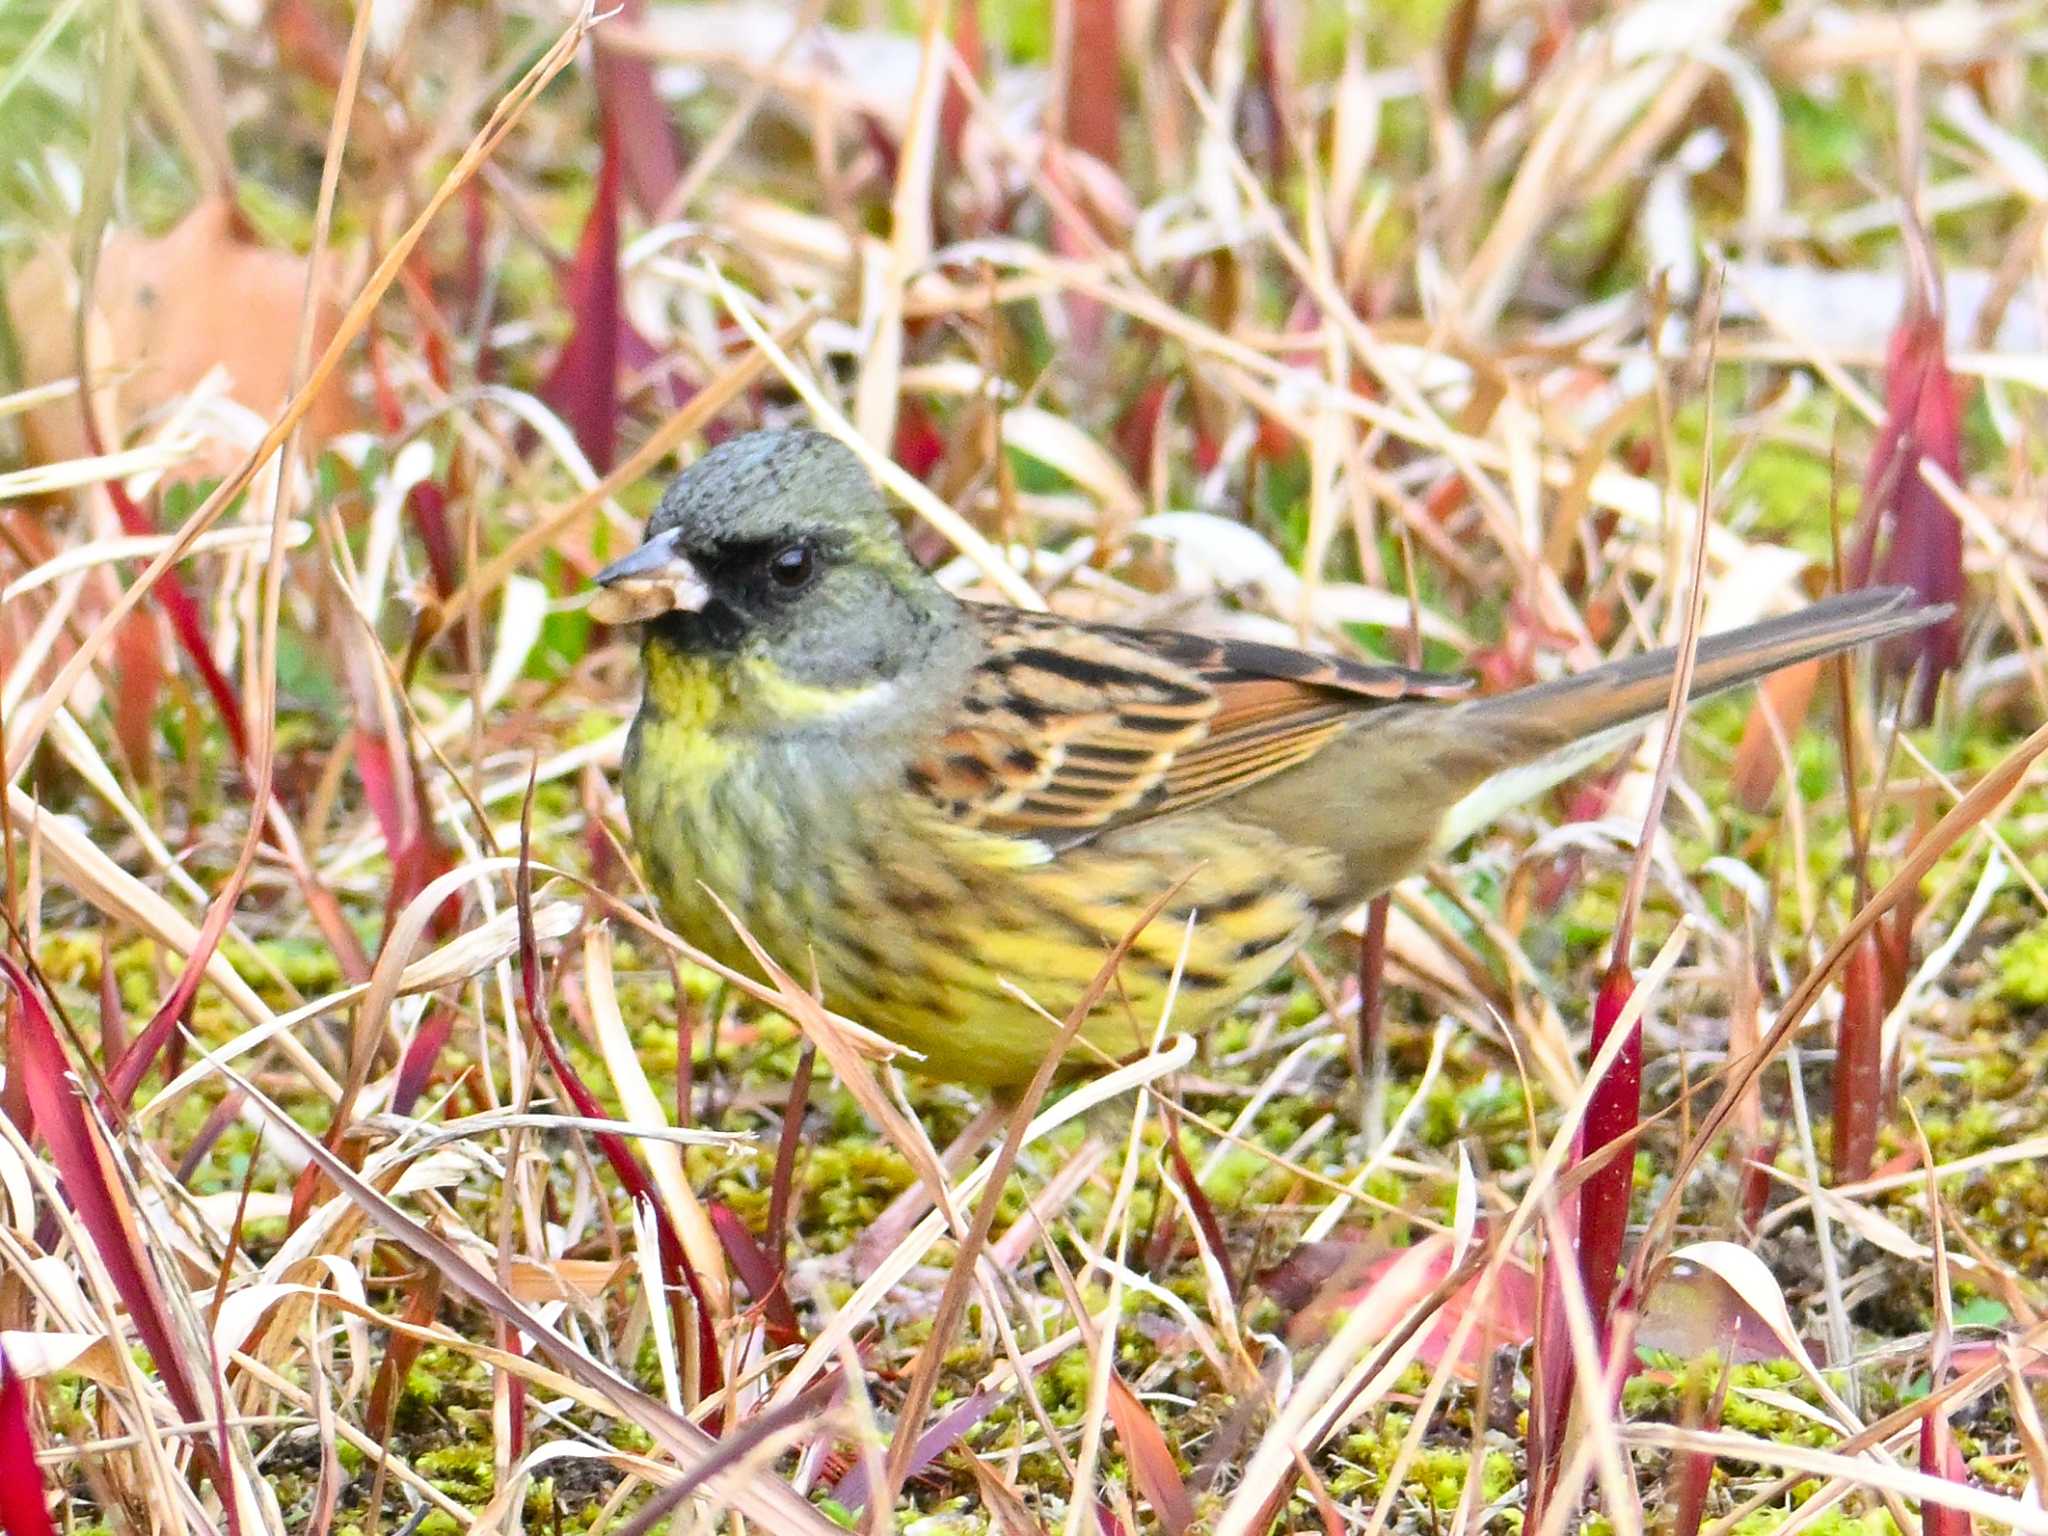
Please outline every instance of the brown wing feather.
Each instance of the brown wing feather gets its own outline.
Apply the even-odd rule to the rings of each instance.
[[[1458,679],[1313,655],[1270,645],[1092,625],[988,606],[977,610],[988,652],[969,680],[950,731],[909,773],[910,786],[958,822],[1000,830],[1086,832],[1199,804],[1307,760],[1362,711],[1393,700],[1454,695],[1465,687]]]
[[[1369,700],[1388,701],[1418,698],[1456,698],[1471,691],[1465,678],[1388,665],[1370,664],[1254,641],[1206,637],[1179,632],[1116,630],[1119,635],[1218,684],[1298,684],[1324,699],[1331,693]],[[1282,697],[1280,690],[1251,690],[1254,697]]]

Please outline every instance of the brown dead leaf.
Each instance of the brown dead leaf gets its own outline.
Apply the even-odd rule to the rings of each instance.
[[[1760,1303],[1740,1293],[1726,1275],[1705,1264],[1678,1260],[1663,1266],[1646,1297],[1635,1337],[1639,1346],[1693,1360],[1714,1351],[1735,1363],[1786,1358],[1794,1348],[1788,1325],[1780,1326],[1782,1304],[1770,1305],[1767,1271],[1752,1282],[1764,1299]],[[1716,1252],[1734,1246],[1718,1243]]]
[[[140,418],[193,389],[216,365],[227,370],[230,398],[267,417],[287,398],[308,262],[296,253],[250,243],[238,232],[233,209],[224,199],[209,197],[160,238],[120,229],[110,234],[101,257],[88,340],[95,378],[104,381],[96,395],[111,447]],[[48,250],[25,265],[8,289],[7,300],[20,345],[24,382],[30,386],[71,378],[78,372],[73,328],[78,296],[76,275],[63,255]],[[23,424],[32,458],[50,463],[90,452],[78,400],[64,398],[27,413]],[[346,428],[353,414],[345,390],[337,384],[324,391],[305,421],[310,441],[323,442]],[[239,452],[218,444],[182,466],[180,473],[195,476],[231,471]],[[332,336],[339,311],[329,298],[316,318],[315,348]]]
[[[112,1343],[104,1335],[74,1331],[0,1331],[0,1356],[14,1375],[27,1380],[66,1373],[82,1376],[100,1385],[125,1389],[130,1385]]]
[[[1045,1528],[1016,1489],[980,1458],[970,1454],[965,1458],[981,1493],[983,1505],[992,1517],[992,1527],[1004,1536],[1044,1536]]]
[[[1786,668],[1763,679],[1739,744],[1731,777],[1736,793],[1745,808],[1757,813],[1767,805],[1780,777],[1781,757],[1777,742],[1780,735],[1789,738],[1795,735],[1805,720],[1820,679],[1823,663],[1817,661]],[[1778,723],[1774,732],[1772,718]]]
[[[557,1259],[545,1263],[516,1258],[509,1269],[508,1290],[518,1301],[530,1305],[573,1299],[591,1303],[600,1298],[625,1268],[624,1260],[595,1260]]]
[[[1294,1342],[1303,1343],[1328,1334],[1338,1312],[1372,1304],[1394,1320],[1448,1279],[1459,1262],[1453,1235],[1438,1232],[1409,1247],[1375,1251],[1372,1238],[1357,1236],[1301,1245],[1289,1258],[1260,1277],[1259,1283],[1293,1316],[1288,1333]],[[1533,1336],[1536,1298],[1533,1274],[1519,1263],[1503,1267],[1482,1305],[1476,1276],[1449,1297],[1424,1329],[1415,1356],[1432,1368],[1444,1359],[1463,1316],[1479,1309],[1479,1323],[1466,1338],[1455,1368],[1470,1378],[1493,1347],[1524,1344]]]
[[[1195,1514],[1193,1503],[1169,1440],[1137,1394],[1112,1369],[1108,1405],[1134,1479],[1163,1528],[1173,1536],[1180,1536],[1194,1525]]]

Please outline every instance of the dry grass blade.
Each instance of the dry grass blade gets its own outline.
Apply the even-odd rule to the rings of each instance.
[[[587,22],[580,18],[541,56],[439,184],[425,206],[379,262],[350,307],[338,331],[312,367],[283,414],[269,428],[237,472],[215,489],[184,524],[172,544],[153,560],[62,667],[20,722],[10,722],[10,778],[28,749],[39,741],[51,715],[63,704],[117,624],[186,553],[192,541],[211,526],[290,437],[332,374],[440,210],[496,149],[540,91],[573,58]]]
[[[946,1211],[934,1211],[878,1263],[783,1378],[777,1389],[777,1399],[788,1400],[811,1382],[855,1329],[863,1325],[888,1292],[937,1242],[950,1225],[959,1230],[965,1223],[950,1221]],[[1043,1111],[1027,1130],[1026,1145],[1041,1140],[1060,1125],[1185,1067],[1193,1057],[1194,1041],[1183,1037],[1163,1050],[1095,1080]],[[957,1216],[957,1201],[971,1197],[983,1187],[995,1168],[993,1156],[963,1177],[945,1204]]]
[[[731,1310],[722,1258],[702,1209],[684,1187],[675,1192],[682,1203],[675,1206],[657,1198],[657,1189],[622,1136],[601,1131],[598,1142],[621,1184],[656,1214],[664,1289],[675,1295],[678,1305],[687,1293],[695,1328],[691,1343],[695,1367],[695,1390],[708,1397],[720,1389],[723,1375],[717,1347],[716,1322]],[[523,1025],[540,1045],[552,1073],[583,1115],[601,1119],[603,1110],[567,1057],[555,1035],[541,991],[537,939],[533,921],[531,839],[532,796],[530,790],[522,823],[516,899],[519,924],[519,1007]],[[695,1222],[688,1238],[677,1228],[678,1220]],[[708,1271],[698,1269],[699,1256],[708,1262]],[[668,1169],[669,1159],[659,1159],[656,1166]],[[668,1151],[655,1143],[651,1151]]]
[[[644,1536],[657,1528],[662,1520],[711,1479],[751,1459],[775,1453],[779,1441],[791,1440],[814,1429],[819,1412],[827,1405],[828,1393],[816,1392],[808,1400],[800,1399],[780,1408],[767,1409],[717,1446],[715,1452],[651,1498],[633,1518],[618,1529],[617,1536]]]
[[[12,992],[16,1039],[10,1070],[20,1072],[33,1121],[49,1148],[69,1201],[90,1234],[141,1339],[150,1350],[174,1406],[188,1424],[210,1421],[188,1366],[193,1353],[164,1298],[163,1281],[151,1257],[157,1245],[145,1238],[132,1204],[118,1180],[109,1176],[112,1159],[99,1124],[82,1097],[73,1090],[73,1070],[32,981],[12,959],[0,954],[0,967]],[[194,1442],[194,1456],[220,1487],[223,1499],[232,1505],[238,1499],[212,1444],[203,1437]]]
[[[1864,1488],[1929,1504],[1943,1504],[1969,1516],[1978,1517],[2031,1536],[2048,1533],[2048,1512],[2019,1500],[1890,1464],[1853,1460],[1838,1453],[1782,1443],[1732,1431],[1709,1431],[1651,1424],[1635,1424],[1621,1430],[1623,1443],[1631,1447],[1692,1452],[1796,1471],[1811,1477],[1835,1478],[1846,1488]]]
[[[1672,1190],[1680,1189],[1741,1099],[1741,1095],[1790,1039],[1830,978],[1879,919],[1912,892],[1944,853],[1993,815],[2020,788],[2036,761],[2048,750],[2048,725],[2043,725],[2002,758],[1972,789],[1915,842],[1890,879],[1856,912],[1819,961],[1805,975],[1756,1052],[1736,1069],[1734,1080],[1705,1117],[1681,1155]],[[1657,1209],[1628,1281],[1631,1289],[1639,1285],[1643,1256],[1662,1250],[1677,1219],[1675,1201],[1669,1198]]]
[[[645,1429],[686,1473],[698,1469],[702,1486],[717,1503],[776,1530],[825,1536],[835,1528],[776,1477],[733,1471],[717,1440],[601,1363],[540,1318],[445,1241],[402,1210],[295,1125],[279,1107],[225,1066],[216,1068],[239,1085],[272,1124],[301,1147],[308,1158],[367,1219],[422,1261],[437,1267],[450,1288],[526,1337],[567,1377],[590,1389],[619,1415]]]
[[[899,150],[896,183],[891,202],[891,233],[886,255],[877,254],[873,261],[873,307],[865,322],[869,351],[857,388],[853,419],[862,437],[879,451],[887,452],[895,442],[903,345],[902,310],[906,286],[928,257],[932,243],[931,224],[933,170],[939,149],[938,118],[951,45],[946,34],[946,6],[934,0],[924,6],[920,62],[908,115],[908,131]]]

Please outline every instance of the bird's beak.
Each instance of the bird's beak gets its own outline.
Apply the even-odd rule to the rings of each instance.
[[[588,606],[591,616],[602,623],[615,626],[652,619],[668,612],[701,612],[712,594],[699,569],[677,546],[675,529],[646,540],[640,547],[600,571],[594,579],[599,589]]]

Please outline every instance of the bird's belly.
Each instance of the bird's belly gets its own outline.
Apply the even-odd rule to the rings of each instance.
[[[735,969],[755,970],[715,895],[785,970],[802,982],[818,979],[826,1005],[918,1052],[914,1067],[944,1078],[993,1085],[1023,1082],[1036,1070],[1065,1018],[1151,903],[1173,892],[1133,940],[1084,1028],[1076,1061],[1123,1058],[1150,1045],[1172,994],[1169,1030],[1198,1032],[1271,975],[1341,898],[1342,873],[1334,860],[1213,812],[1195,811],[1111,832],[1053,855],[1033,840],[969,830],[892,801],[801,810],[790,792],[756,783],[734,763],[699,762],[689,776],[650,764],[673,755],[650,749],[630,755],[624,785],[637,841],[666,916],[684,938]]]
[[[628,815],[650,886],[675,932],[720,962],[751,974],[757,969],[734,923],[738,923],[792,974],[808,980],[810,936],[846,895],[834,887],[843,859],[820,857],[820,850],[841,840],[838,824],[850,813],[844,809],[821,821],[817,805],[803,801],[760,754],[708,732],[651,719],[643,713],[629,738],[621,782]]]
[[[1334,869],[1260,829],[1238,826],[1218,816],[1187,815],[1110,834],[1031,867],[990,871],[970,842],[936,871],[929,863],[898,873],[895,908],[925,908],[929,918],[905,934],[905,947],[919,957],[905,980],[917,989],[909,1007],[886,1008],[872,1022],[925,1055],[927,1069],[941,1076],[994,1084],[1022,1082],[1038,1069],[1061,1022],[1087,993],[1122,940],[1131,939],[1071,1053],[1076,1062],[1117,1060],[1148,1048],[1159,1030],[1201,1032],[1275,972],[1312,931],[1334,895]],[[1133,935],[1132,931],[1163,896],[1166,903]]]

